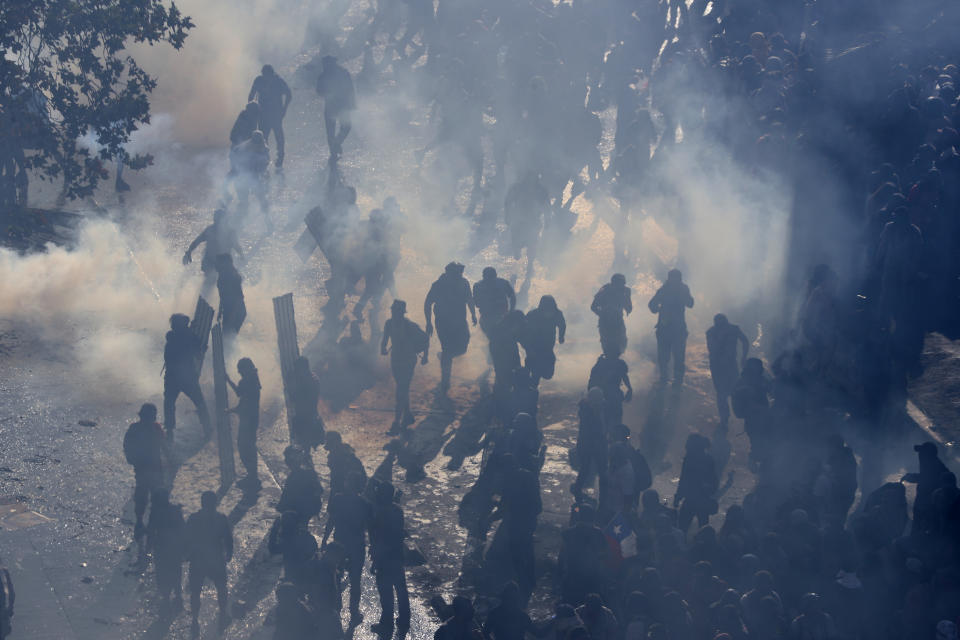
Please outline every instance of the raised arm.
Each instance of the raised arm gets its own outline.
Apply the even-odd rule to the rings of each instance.
[[[508,281],[506,284],[506,289],[509,302],[509,311],[515,310],[516,306],[516,294],[514,288]]]
[[[565,342],[566,324],[564,316],[562,312],[558,310],[557,314],[558,314],[557,324],[558,332],[558,341],[561,345]]]
[[[248,95],[248,102],[252,102],[257,95],[259,91],[259,85],[260,75],[254,81],[251,87],[250,91]]]
[[[189,264],[192,260],[192,252],[202,243],[207,241],[210,227],[207,227],[191,242],[183,257],[183,265]]]

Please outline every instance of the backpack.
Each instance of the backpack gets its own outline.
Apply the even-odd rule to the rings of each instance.
[[[414,353],[422,353],[427,350],[429,343],[429,337],[425,331],[419,327],[416,323],[410,322],[408,326],[410,342],[413,349]]]
[[[123,449],[127,462],[132,466],[136,467],[142,464],[148,456],[146,449],[148,445],[145,437],[146,433],[141,423],[134,423],[128,429],[125,435],[123,443]]]

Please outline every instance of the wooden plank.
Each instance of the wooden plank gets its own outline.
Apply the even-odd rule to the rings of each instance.
[[[294,311],[293,294],[289,293],[273,298],[275,320],[277,331],[281,370],[287,414],[288,426],[292,435],[293,421],[293,409],[290,390],[293,379],[294,364],[300,355]]]
[[[213,368],[216,427],[220,466],[221,488],[230,487],[236,476],[231,422],[227,410],[228,406],[226,372],[221,325],[219,323],[212,328],[213,348]]]
[[[213,323],[214,315],[214,310],[201,295],[199,296],[193,317],[190,324],[191,331],[196,335],[200,342],[201,346],[201,355],[197,367],[198,377],[202,371],[203,364],[209,343],[209,337]]]

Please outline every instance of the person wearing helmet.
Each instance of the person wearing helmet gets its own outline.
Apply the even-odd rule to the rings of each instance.
[[[433,318],[436,317],[437,333],[441,346],[440,360],[441,366],[441,391],[444,395],[449,391],[453,359],[465,353],[469,344],[470,334],[465,312],[469,309],[473,325],[478,325],[475,305],[469,282],[463,277],[464,265],[452,261],[446,267],[444,272],[431,286],[424,303],[424,314],[426,318],[426,331],[429,336],[433,334]]]
[[[256,100],[260,107],[259,128],[263,133],[266,140],[273,131],[277,147],[277,157],[275,165],[278,169],[282,168],[284,158],[285,142],[282,121],[292,99],[292,93],[288,85],[275,71],[271,65],[267,64],[262,67],[261,74],[254,81],[248,96],[248,101]]]
[[[682,281],[682,273],[677,269],[671,269],[666,280],[647,305],[651,313],[659,314],[656,330],[658,361],[661,384],[666,384],[668,377],[668,371],[671,358],[673,359],[674,372],[673,381],[675,385],[682,385],[685,372],[685,353],[687,334],[685,319],[685,308],[693,308],[694,302],[687,285]]]
[[[429,337],[417,324],[405,317],[406,311],[406,302],[402,300],[395,300],[391,306],[391,317],[384,324],[381,345],[381,355],[390,354],[391,369],[396,385],[395,418],[388,434],[392,435],[400,433],[415,421],[410,408],[409,392],[418,354],[422,354],[421,364],[426,364],[428,360]],[[392,343],[392,349],[387,349]]]
[[[618,357],[625,351],[627,343],[626,329],[624,321],[624,314],[629,315],[632,311],[631,290],[626,285],[626,278],[621,274],[617,273],[612,276],[610,282],[602,286],[595,296],[591,305],[591,309],[598,317],[598,327],[600,335],[600,340],[603,353]]]

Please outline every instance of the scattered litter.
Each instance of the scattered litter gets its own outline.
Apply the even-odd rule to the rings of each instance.
[[[95,421],[87,420],[81,420],[77,423],[81,426],[88,427],[94,427],[98,425]]]

